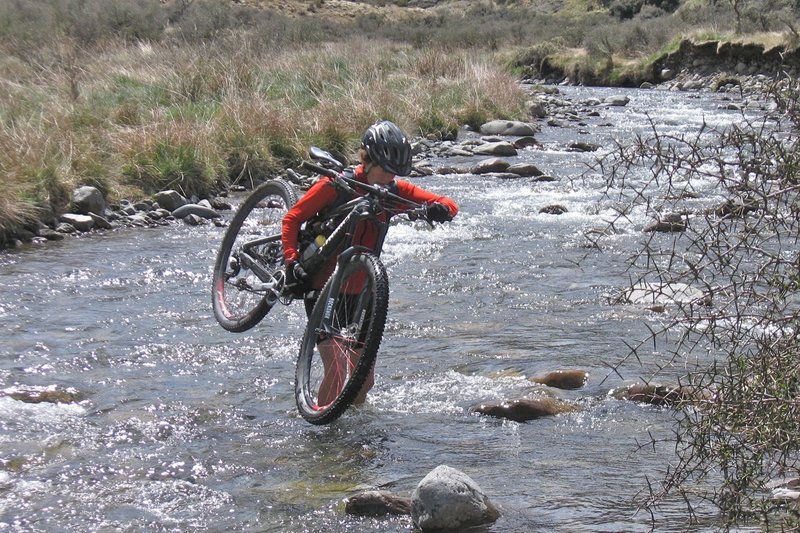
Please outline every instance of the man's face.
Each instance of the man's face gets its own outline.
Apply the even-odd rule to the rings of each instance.
[[[395,174],[389,172],[385,170],[381,167],[377,165],[372,165],[366,175],[367,180],[369,184],[376,185],[387,185],[393,181]]]

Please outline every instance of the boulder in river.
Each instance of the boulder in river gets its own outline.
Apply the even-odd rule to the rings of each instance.
[[[494,400],[481,403],[472,407],[471,411],[490,416],[507,419],[518,422],[523,422],[570,412],[574,412],[580,410],[576,405],[554,398],[543,397],[539,398],[524,398],[508,400]]]
[[[500,158],[492,158],[488,159],[484,159],[471,168],[471,173],[477,175],[504,172],[509,168],[510,164],[508,161]]]
[[[556,370],[532,377],[531,381],[551,387],[566,390],[571,390],[578,389],[584,386],[588,378],[588,372],[580,370]]]
[[[475,481],[461,471],[446,465],[440,465],[422,479],[412,494],[412,519],[415,527],[423,531],[439,531],[444,530],[457,531],[494,522],[501,514]]]
[[[478,146],[473,149],[473,153],[477,155],[512,156],[517,155],[517,149],[511,143],[503,141],[497,142],[488,142]]]
[[[101,191],[95,187],[89,186],[82,186],[74,190],[72,194],[72,207],[76,213],[84,215],[89,215],[93,213],[100,216],[104,215],[106,207],[106,203]]]
[[[207,219],[217,218],[221,216],[219,213],[209,206],[198,203],[198,204],[191,203],[189,204],[185,204],[172,211],[173,216],[178,219],[182,219],[191,214]]]
[[[480,128],[480,134],[485,135],[522,136],[529,136],[536,134],[536,128],[530,124],[525,122],[508,120],[494,120],[484,124]]]
[[[188,203],[188,200],[181,194],[174,190],[164,190],[156,193],[153,198],[159,205],[159,206],[168,210],[172,211]]]
[[[510,166],[504,171],[526,177],[536,177],[540,176],[544,174],[537,166],[531,163],[517,163]]]
[[[680,402],[695,401],[710,397],[711,395],[694,387],[675,385],[666,385],[651,383],[638,383],[616,389],[609,392],[609,395],[620,400],[626,400],[653,405],[675,405]]]
[[[528,147],[537,146],[540,144],[533,136],[524,136],[517,139],[512,143],[515,148],[519,149],[523,149]]]

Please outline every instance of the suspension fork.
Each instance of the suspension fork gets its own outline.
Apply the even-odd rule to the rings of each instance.
[[[332,325],[333,316],[336,305],[336,301],[343,279],[344,265],[348,262],[355,256],[362,253],[374,253],[372,249],[362,246],[351,246],[340,253],[337,259],[337,266],[331,279],[330,289],[327,294],[322,319],[317,329],[318,339],[321,340],[329,338],[335,334]]]

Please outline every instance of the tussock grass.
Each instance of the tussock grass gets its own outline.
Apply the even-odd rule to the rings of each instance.
[[[0,228],[20,223],[44,206],[57,212],[68,206],[68,191],[81,184],[98,185],[113,201],[123,197],[142,197],[164,188],[174,188],[188,195],[206,196],[231,183],[254,184],[273,175],[281,166],[297,163],[312,143],[351,158],[357,149],[361,132],[374,121],[382,118],[394,120],[411,134],[439,137],[451,134],[462,124],[476,125],[491,118],[525,118],[524,96],[513,77],[494,65],[489,53],[426,48],[354,37],[341,42],[276,47],[243,32],[236,37],[177,45],[156,42],[145,44],[108,40],[85,47],[72,47],[68,60],[54,52],[48,62],[25,62],[9,56],[0,63],[0,78],[5,89],[0,97],[0,165],[4,178],[16,184],[0,206]]]

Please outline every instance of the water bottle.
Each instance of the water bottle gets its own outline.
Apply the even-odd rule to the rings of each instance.
[[[311,258],[313,258],[321,247],[326,241],[326,236],[321,234],[320,234],[307,246],[303,252],[301,259],[303,265],[309,265]]]

